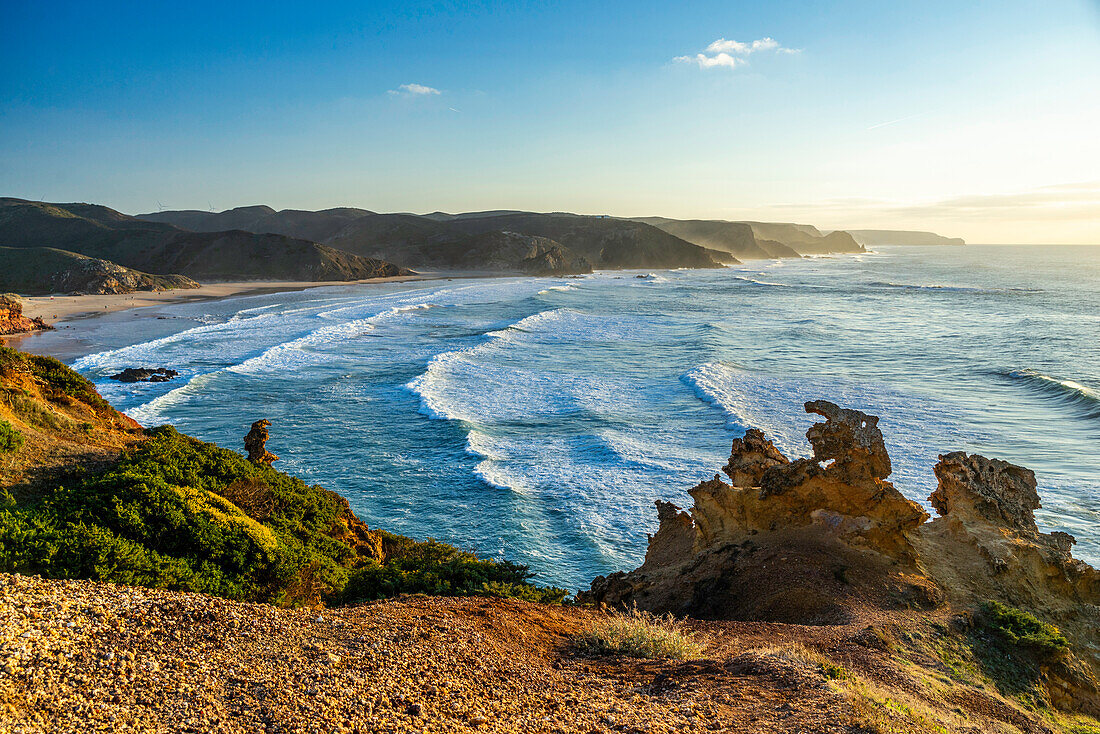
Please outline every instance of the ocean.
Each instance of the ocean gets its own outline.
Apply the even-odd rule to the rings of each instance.
[[[88,320],[75,341],[62,332],[35,338],[34,351],[55,347],[115,405],[146,426],[165,424],[237,451],[252,421],[267,417],[278,468],[341,493],[368,524],[419,538],[432,537],[487,555],[529,564],[539,582],[583,589],[594,576],[639,565],[656,522],[656,498],[690,507],[689,487],[717,473],[728,457],[731,440],[749,427],[762,428],[789,457],[809,454],[804,432],[816,419],[803,412],[803,401],[822,398],[880,416],[899,491],[927,507],[937,454],[960,450],[1001,458],[1035,470],[1044,507],[1036,513],[1042,530],[1066,530],[1077,538],[1076,557],[1100,564],[1100,247],[884,247],[875,253],[754,262],[719,270],[601,272],[577,278],[506,277],[345,286],[177,305]],[[126,366],[170,367],[181,377],[164,384],[120,384],[107,377]]]

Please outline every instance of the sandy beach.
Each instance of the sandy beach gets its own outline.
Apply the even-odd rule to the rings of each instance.
[[[208,300],[236,296],[300,290],[318,287],[433,279],[441,277],[460,277],[466,274],[448,274],[429,273],[410,276],[400,276],[352,281],[249,281],[206,283],[195,289],[179,289],[155,292],[147,291],[124,294],[94,295],[68,295],[21,297],[24,315],[32,318],[40,316],[51,325],[61,322],[143,307]]]

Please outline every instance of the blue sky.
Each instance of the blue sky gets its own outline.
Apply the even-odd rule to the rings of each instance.
[[[1100,242],[1100,5],[1095,1],[1000,2],[388,3],[5,3],[0,42],[0,194],[55,201],[94,201],[132,213],[164,208],[222,208],[255,203],[295,208],[353,205],[379,211],[451,211],[501,208],[811,222],[822,227],[896,227],[932,229],[978,242]]]

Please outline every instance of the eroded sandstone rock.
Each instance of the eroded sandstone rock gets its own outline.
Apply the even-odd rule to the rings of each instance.
[[[842,622],[849,618],[848,603],[864,588],[887,588],[883,578],[892,566],[913,563],[914,551],[906,535],[929,517],[919,505],[903,497],[887,480],[890,465],[876,417],[821,401],[806,404],[806,410],[827,418],[807,432],[815,458],[790,461],[759,430],[751,429],[735,441],[725,470],[731,485],[716,476],[690,490],[695,503],[688,514],[667,503],[659,503],[660,529],[651,537],[645,563],[634,572],[597,579],[587,597],[610,604],[635,604],[652,611],[692,614],[697,616],[772,619],[783,621]],[[927,589],[909,595],[915,599],[936,598],[936,592]]]
[[[835,404],[824,400],[806,402],[804,407],[807,413],[817,414],[826,418],[826,422],[813,425],[807,432],[807,437],[814,450],[814,462],[835,461],[832,467],[838,476],[858,481],[870,477],[884,479],[893,471],[881,431],[877,428],[878,418],[855,410],[841,408]]]
[[[1040,501],[1033,472],[1000,460],[959,452],[943,454],[934,469],[939,485],[929,500],[940,516],[930,522],[922,507],[904,498],[886,479],[892,470],[877,417],[822,401],[806,402],[805,409],[826,419],[807,430],[813,458],[789,460],[757,429],[735,440],[725,471],[729,485],[717,475],[690,490],[695,505],[686,513],[670,503],[658,502],[659,529],[650,539],[645,561],[637,570],[596,578],[580,600],[694,616],[816,624],[844,623],[878,615],[887,609],[928,608],[948,604],[948,609],[969,610],[990,599],[1019,608],[1058,627],[1070,641],[1072,651],[1043,663],[1043,681],[1053,705],[1095,714],[1100,708],[1100,572],[1070,555],[1074,539],[1064,532],[1040,533],[1033,514]]]
[[[1072,558],[1071,549],[1076,540],[1066,532],[1041,533],[1036,524],[1033,511],[1041,506],[1034,472],[1001,460],[958,452],[941,455],[934,471],[940,483],[929,499],[941,517],[924,527],[917,540],[930,547],[925,553],[929,567],[942,576],[948,576],[968,562],[979,566],[967,588],[977,587],[992,594],[1001,586],[1003,595],[1025,600],[1029,606],[1064,599],[1083,604],[1100,605],[1100,571]],[[955,569],[942,568],[944,554],[955,559]],[[951,543],[961,544],[969,547],[946,552],[943,547]]]

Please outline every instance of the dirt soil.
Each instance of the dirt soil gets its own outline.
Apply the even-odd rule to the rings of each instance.
[[[1052,732],[1040,719],[975,686],[955,685],[934,689],[868,633],[868,619],[852,625],[819,627],[766,623],[694,621],[689,624],[706,647],[703,660],[663,661],[581,655],[571,641],[600,611],[487,598],[410,597],[338,609],[288,610],[197,595],[78,581],[54,581],[0,574],[0,731],[18,734],[37,732],[631,732]]]

